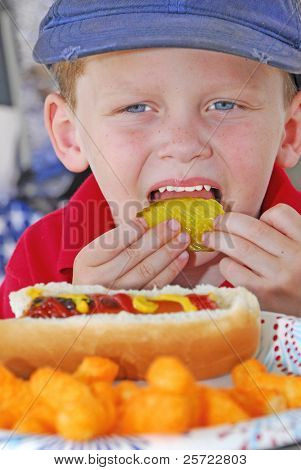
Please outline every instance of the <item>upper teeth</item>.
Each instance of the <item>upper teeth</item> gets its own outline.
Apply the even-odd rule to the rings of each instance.
[[[196,185],[198,186],[183,187],[169,186],[161,187],[158,189],[160,193],[162,193],[167,190],[169,192],[173,191],[180,192],[185,191],[189,192],[196,191],[194,190],[200,191],[204,189],[209,192],[211,190],[212,186],[208,185]]]

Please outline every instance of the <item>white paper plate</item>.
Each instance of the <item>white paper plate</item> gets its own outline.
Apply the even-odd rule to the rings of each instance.
[[[66,441],[56,436],[34,435],[22,435],[5,431],[0,432],[0,448],[11,449],[72,449],[103,450],[107,449],[118,450],[133,449],[167,450],[243,449],[270,449],[294,444],[301,441],[301,408],[253,420],[235,425],[228,425],[209,428],[196,429],[181,435],[172,436],[149,435],[134,437],[128,437],[112,436],[82,443]],[[301,319],[267,312],[262,312],[262,324],[261,347],[256,357],[265,364],[269,371],[290,375],[301,375]],[[225,386],[230,385],[230,376],[226,376],[205,382],[215,386]]]

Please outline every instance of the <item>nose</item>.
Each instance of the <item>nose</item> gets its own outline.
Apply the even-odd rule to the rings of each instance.
[[[205,135],[204,129],[201,128],[201,124],[188,122],[184,120],[176,125],[169,124],[161,127],[160,132],[162,139],[159,152],[159,158],[162,159],[173,158],[185,162],[189,161],[196,158],[207,159],[212,156],[212,150],[209,139],[209,136]]]

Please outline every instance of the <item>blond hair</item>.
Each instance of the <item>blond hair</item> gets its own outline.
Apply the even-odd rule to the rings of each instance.
[[[76,110],[76,83],[79,77],[83,75],[85,70],[85,66],[86,58],[82,58],[74,61],[69,62],[65,61],[60,62],[51,66],[51,71],[57,83],[60,93],[72,110]]]
[[[69,62],[63,61],[51,66],[51,70],[57,83],[60,93],[72,110],[76,110],[76,83],[78,78],[84,74],[86,58],[82,58]],[[288,107],[291,103],[298,90],[293,76],[289,72],[284,72],[284,101],[285,107]]]

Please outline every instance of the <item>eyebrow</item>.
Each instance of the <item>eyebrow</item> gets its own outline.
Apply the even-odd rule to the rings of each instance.
[[[256,85],[252,84],[249,85],[245,83],[243,83],[240,87],[236,86],[233,89],[230,85],[229,88],[236,96],[236,94],[238,95],[242,93],[244,91],[253,91],[259,93],[264,93],[265,90],[262,88]],[[223,92],[226,91],[227,91],[228,86],[224,86],[226,87],[223,87]]]
[[[106,91],[105,90],[104,95],[112,96],[113,95],[119,95],[125,92],[127,92],[135,94],[142,93],[146,93],[144,92],[149,90],[147,88],[143,90],[141,89],[135,89],[130,87],[124,86],[124,87],[119,84],[117,84],[118,88],[117,90],[110,91]]]
[[[255,92],[259,94],[264,94],[265,90],[257,85],[253,84],[246,84],[244,83],[240,86],[235,85],[235,87],[231,84],[223,84],[221,83],[204,90],[200,87],[201,91],[212,93],[218,88],[221,90],[220,93],[225,93],[230,92],[234,95],[238,97],[245,91]],[[104,91],[102,96],[106,97],[106,96],[110,97],[115,96],[120,96],[126,93],[134,95],[142,94],[147,93],[151,91],[154,92],[154,90],[150,90],[150,87],[146,86],[143,90],[142,88],[137,89],[130,87],[125,86],[120,88],[120,85],[118,84],[119,89],[110,91]],[[157,89],[154,93],[158,93]]]

